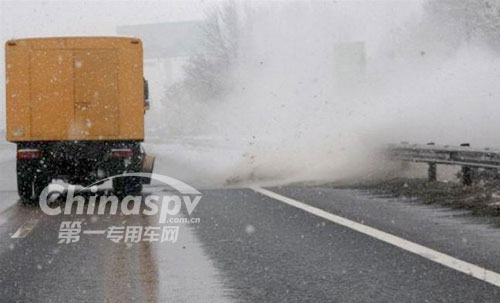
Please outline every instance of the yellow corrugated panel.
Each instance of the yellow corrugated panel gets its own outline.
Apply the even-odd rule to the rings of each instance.
[[[142,45],[139,39],[131,38],[93,37],[80,37],[78,38],[49,38],[14,40],[6,43],[7,99],[7,140],[12,142],[27,141],[92,140],[144,140],[144,111]]]

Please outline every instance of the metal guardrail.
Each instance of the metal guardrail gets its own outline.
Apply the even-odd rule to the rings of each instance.
[[[473,148],[467,143],[461,144],[460,146],[436,145],[433,142],[426,145],[403,143],[399,144],[392,144],[388,146],[387,155],[391,160],[407,162],[420,162],[429,164],[428,176],[430,181],[436,181],[436,165],[438,164],[462,166],[462,180],[463,184],[468,185],[472,184],[473,179],[478,169],[494,170],[496,174],[500,168],[500,149],[482,148],[484,149]]]

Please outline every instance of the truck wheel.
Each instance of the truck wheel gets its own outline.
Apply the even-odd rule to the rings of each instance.
[[[115,192],[118,196],[123,196],[136,194],[140,194],[142,190],[142,185],[141,178],[139,177],[116,177],[118,178],[113,178],[112,182],[113,184],[113,188]]]
[[[23,203],[28,204],[34,204],[39,201],[39,197],[44,188],[50,183],[48,179],[49,178],[45,178],[41,175],[36,175],[29,171],[23,171],[18,167],[17,177],[18,193]]]
[[[33,180],[32,176],[28,176],[28,174],[22,175],[18,173],[17,180],[18,193],[22,201],[23,202],[27,203],[32,202],[33,194]]]

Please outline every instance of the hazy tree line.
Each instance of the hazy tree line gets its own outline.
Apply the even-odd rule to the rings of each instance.
[[[204,52],[191,57],[184,67],[185,79],[168,88],[166,97],[178,100],[189,99],[199,101],[207,101],[221,99],[232,87],[232,70],[239,60],[241,44],[247,39],[251,29],[251,16],[252,10],[249,5],[243,2],[228,1],[217,4],[206,11],[200,37]],[[489,46],[496,51],[500,51],[500,0],[427,0],[424,4],[424,10],[423,31],[430,35],[438,35],[440,41],[457,48],[461,43],[480,42]]]
[[[247,20],[242,15],[245,8],[233,1],[228,1],[210,8],[205,11],[205,19],[202,25],[200,38],[203,51],[203,53],[192,56],[184,67],[185,78],[180,82],[167,89],[167,96],[182,99],[207,100],[216,99],[226,93],[231,87],[231,71],[233,66],[237,63],[241,38],[248,25]]]

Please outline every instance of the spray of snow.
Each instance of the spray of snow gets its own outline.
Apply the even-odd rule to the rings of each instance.
[[[500,124],[495,114],[499,95],[500,63],[499,56],[478,43],[448,45],[430,32],[425,32],[426,27],[422,2],[324,2],[253,2],[251,21],[251,31],[241,37],[238,60],[233,68],[229,93],[216,100],[195,100],[189,103],[175,104],[175,100],[168,100],[174,110],[169,123],[170,130],[199,140],[198,146],[213,147],[200,149],[199,154],[190,156],[183,167],[184,178],[210,180],[218,185],[254,182],[277,184],[296,181],[335,180],[350,177],[364,177],[380,172],[383,166],[376,151],[386,143],[405,141],[425,143],[432,141],[445,144],[470,142],[474,145],[491,145]],[[365,59],[361,73],[345,81],[336,60],[343,60],[334,54],[336,45],[358,42],[363,46]],[[192,176],[186,173],[190,166],[194,167]]]

